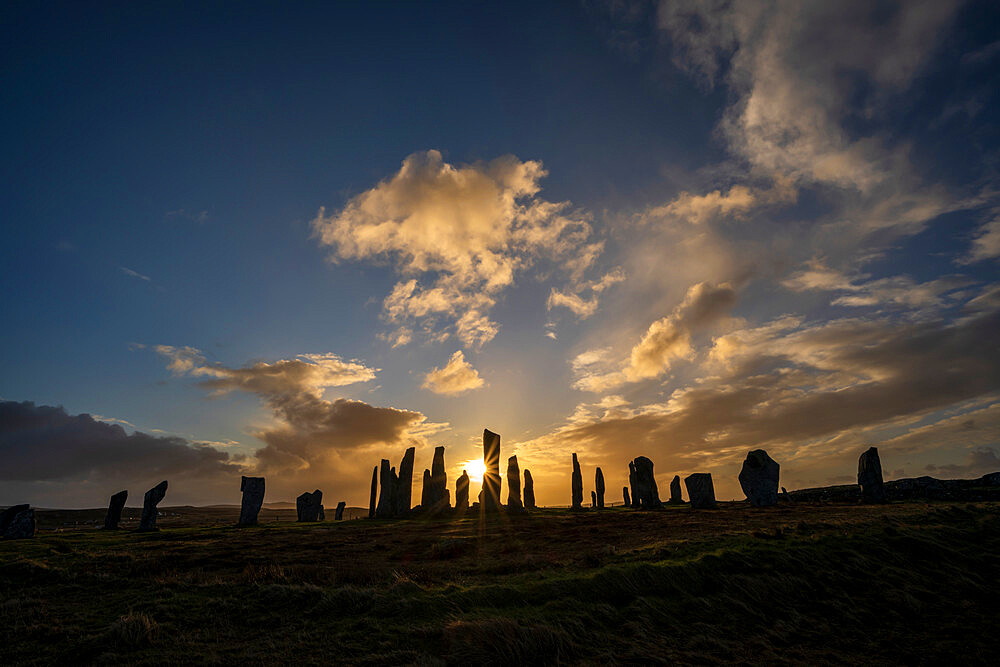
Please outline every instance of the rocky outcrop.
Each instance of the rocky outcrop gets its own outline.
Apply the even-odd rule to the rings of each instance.
[[[685,478],[685,483],[692,508],[699,509],[709,509],[718,507],[717,505],[711,473],[694,473]]]
[[[121,515],[126,502],[128,494],[127,490],[124,490],[114,494],[110,498],[109,504],[105,519],[104,526],[104,530],[117,530],[121,519]]]
[[[778,500],[779,476],[779,464],[770,457],[765,450],[761,449],[751,450],[747,455],[738,478],[741,487],[751,505],[755,507],[763,507],[777,504]]]
[[[144,493],[144,503],[138,530],[141,532],[154,531],[158,530],[156,523],[158,514],[157,505],[165,496],[169,483],[165,480]]]
[[[582,474],[577,454],[573,452],[572,457],[572,464],[573,468],[571,482],[571,490],[572,508],[577,510],[582,509],[583,493],[583,487]]]
[[[343,519],[343,516],[346,505],[346,501],[340,501],[337,505],[335,511],[335,515],[334,520],[339,521]]]
[[[525,509],[521,497],[521,489],[520,470],[516,456],[511,456],[508,460],[507,474],[508,494],[507,507],[509,511],[519,511]]]
[[[242,476],[241,481],[241,489],[242,495],[241,510],[238,525],[242,526],[255,525],[258,523],[258,515],[263,503],[265,492],[265,477],[252,477]]]
[[[467,511],[469,507],[469,496],[470,480],[467,472],[463,470],[462,475],[458,478],[456,482],[455,505],[456,511],[463,512]]]
[[[326,517],[325,516],[322,503],[322,491],[317,489],[313,493],[305,492],[296,498],[297,521],[302,522],[314,522]]]
[[[605,479],[601,468],[597,466],[595,474],[595,506],[599,509],[604,509],[605,505]]]
[[[639,456],[630,465],[630,474],[634,479],[632,500],[633,506],[643,509],[661,509],[662,505],[658,493],[658,488],[654,476],[652,461],[647,457]]]
[[[483,478],[483,485],[479,500],[481,511],[488,512],[496,512],[500,510],[500,487],[501,483],[500,472],[500,435],[484,429],[483,436],[483,443],[485,470]]]
[[[376,503],[378,488],[378,475],[379,467],[375,466],[373,469],[373,473],[371,483],[370,496],[370,500],[368,518],[374,518],[376,514]]]
[[[396,492],[396,502],[394,510],[395,515],[400,516],[404,515],[409,512],[411,508],[412,484],[412,479],[415,451],[415,447],[410,447],[405,452],[400,464]]]
[[[859,460],[857,480],[861,490],[861,498],[864,503],[883,503],[887,501],[883,480],[882,469],[877,447],[871,447],[860,455]]]
[[[681,481],[679,475],[675,475],[670,484],[670,498],[668,502],[671,504],[683,504]]]
[[[535,497],[533,485],[533,479],[529,470],[525,468],[524,475],[524,483],[523,498],[524,508],[527,510],[532,510],[536,508]]]
[[[27,504],[12,506],[0,512],[0,538],[7,540],[26,539],[34,536],[36,525],[34,510]]]

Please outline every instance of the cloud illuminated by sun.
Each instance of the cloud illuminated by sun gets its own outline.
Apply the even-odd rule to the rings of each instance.
[[[481,482],[486,469],[485,463],[482,459],[466,460],[462,465],[463,469],[468,473],[471,482]]]

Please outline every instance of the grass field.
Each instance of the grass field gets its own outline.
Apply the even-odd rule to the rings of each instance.
[[[542,510],[527,516],[497,517],[482,525],[476,518],[308,523],[271,522],[250,529],[219,525],[169,527],[153,534],[88,530],[43,532],[33,540],[0,543],[0,664],[31,663],[479,664],[776,662],[781,663],[996,663],[1000,640],[1000,503],[901,502],[885,506],[795,503],[758,511],[734,502],[712,512],[674,506],[659,512]]]

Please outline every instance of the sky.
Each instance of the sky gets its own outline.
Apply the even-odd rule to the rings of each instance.
[[[876,445],[887,477],[973,477],[1000,469],[1000,5],[991,2],[589,1],[560,3],[7,3],[1,8],[0,341],[0,505],[27,502],[44,507],[98,507],[124,487],[135,505],[148,487],[168,478],[167,504],[238,503],[240,475],[265,475],[268,501],[287,500],[318,487],[328,501],[366,506],[372,467],[416,447],[414,498],[435,446],[445,445],[449,484],[482,458],[482,429],[502,434],[502,452],[532,472],[540,505],[569,505],[572,452],[582,461],[586,495],[600,465],[612,500],[619,500],[629,459],[650,457],[662,494],[675,473],[711,472],[719,499],[744,498],[736,479],[747,450],[762,448],[781,464],[781,484],[789,489],[854,482],[859,452]]]

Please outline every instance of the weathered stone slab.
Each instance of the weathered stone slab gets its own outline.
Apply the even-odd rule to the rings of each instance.
[[[867,503],[881,503],[888,502],[884,486],[880,458],[876,447],[871,447],[859,456],[858,477],[858,484],[861,488],[862,502]]]
[[[583,487],[582,474],[577,454],[573,452],[572,457],[572,462],[573,468],[571,482],[571,490],[572,508],[577,510],[582,509],[583,493]]]
[[[263,503],[265,492],[265,477],[252,477],[242,476],[241,481],[242,500],[241,507],[241,511],[238,524],[242,526],[255,525],[258,523],[258,515]]]
[[[318,521],[322,518],[326,518],[322,503],[322,491],[317,489],[313,493],[305,492],[296,498],[297,521],[302,522],[313,522]]]
[[[623,488],[623,498],[625,507],[631,507],[631,502],[629,490],[629,487],[625,486]]]
[[[128,494],[127,489],[114,494],[110,497],[109,506],[106,515],[104,525],[104,530],[117,530],[121,519],[121,515],[126,502]]]
[[[710,473],[694,473],[685,478],[685,483],[692,508],[699,509],[709,509],[717,507],[712,478]]]
[[[535,497],[533,485],[533,479],[529,470],[525,468],[524,475],[524,487],[523,496],[524,508],[527,510],[532,510],[536,508]]]
[[[670,484],[670,499],[668,502],[671,504],[682,504],[683,502],[681,484],[681,480],[679,475],[675,475]]]
[[[144,493],[144,504],[139,525],[138,531],[143,532],[159,530],[156,525],[158,509],[157,508],[158,503],[164,499],[169,483],[165,480]]]
[[[379,466],[374,466],[371,484],[369,511],[368,518],[374,518],[376,514],[376,503],[378,487],[378,474]]]
[[[597,466],[595,474],[595,492],[596,496],[595,500],[595,504],[598,509],[604,509],[605,505],[605,481],[602,469]]]
[[[334,520],[339,521],[343,519],[343,516],[346,505],[346,501],[340,501],[337,505],[335,511],[335,516]]]
[[[34,510],[27,504],[20,504],[8,508],[0,512],[0,538],[7,540],[22,539],[27,539],[34,536],[36,525]]]
[[[751,450],[747,455],[738,478],[743,491],[752,506],[761,507],[775,505],[778,501],[779,474],[780,466],[762,449]]]
[[[524,509],[521,497],[521,489],[520,470],[516,456],[511,456],[508,460],[507,474],[508,492],[508,499],[507,504],[508,510],[517,511]]]
[[[486,512],[498,512],[501,506],[500,495],[501,480],[500,475],[500,435],[484,429],[483,440],[485,471],[483,478],[483,485],[479,500],[481,511]]]
[[[655,480],[652,461],[648,457],[641,456],[634,459],[629,469],[634,471],[634,484],[632,500],[634,507],[639,507],[643,509],[661,509],[662,505],[658,493],[658,488]]]
[[[411,508],[412,490],[412,476],[414,463],[415,447],[411,447],[406,450],[399,466],[398,483],[396,498],[395,515],[402,516],[409,512]]]
[[[469,493],[470,481],[467,472],[463,470],[462,475],[457,479],[456,483],[455,506],[456,510],[463,512],[469,509]]]

